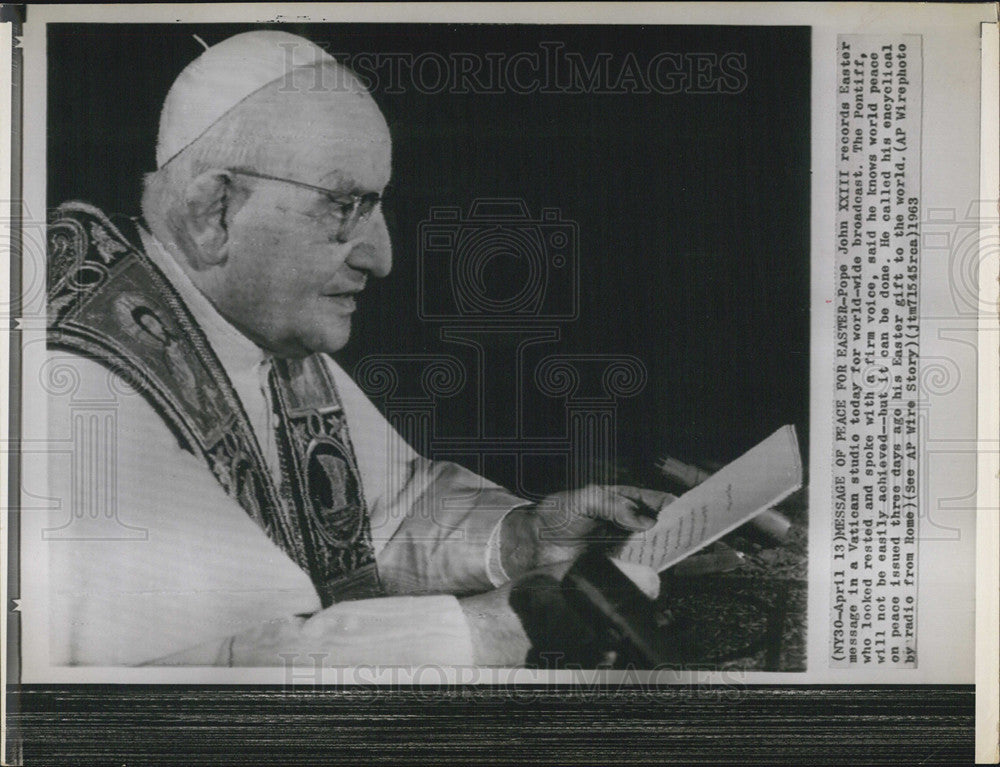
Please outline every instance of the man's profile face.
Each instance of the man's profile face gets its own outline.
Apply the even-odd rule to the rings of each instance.
[[[341,205],[321,192],[280,181],[235,175],[232,183],[246,184],[250,193],[228,225],[228,255],[212,297],[221,313],[260,346],[280,356],[298,357],[317,352],[334,353],[347,343],[358,296],[368,278],[385,276],[391,268],[391,247],[381,208],[376,208],[366,221],[359,222],[344,243],[337,239],[342,214]],[[383,192],[391,171],[391,145],[388,130],[380,112],[368,94],[348,93],[323,100],[310,99],[309,92],[297,92],[286,98],[290,119],[308,126],[308,136],[296,146],[277,148],[271,167],[247,169],[352,195]]]

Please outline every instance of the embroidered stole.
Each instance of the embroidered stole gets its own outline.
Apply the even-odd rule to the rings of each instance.
[[[57,210],[48,227],[48,340],[50,348],[62,348],[93,359],[121,376],[141,392],[172,431],[183,448],[203,459],[222,487],[310,577],[324,607],[338,601],[376,596],[381,593],[361,480],[340,401],[328,368],[318,356],[297,360],[273,360],[268,391],[276,419],[281,478],[274,479],[238,395],[198,324],[171,284],[146,254],[99,210],[83,203],[67,203]]]

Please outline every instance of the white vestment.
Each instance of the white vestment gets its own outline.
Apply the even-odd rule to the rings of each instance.
[[[202,459],[185,450],[150,404],[119,375],[91,360],[69,352],[49,350],[49,365],[68,365],[79,380],[49,397],[49,440],[73,445],[72,454],[50,457],[49,492],[60,508],[46,533],[50,555],[50,628],[52,664],[112,666],[150,664],[286,666],[292,661],[313,667],[318,653],[323,665],[471,665],[471,634],[455,595],[486,590],[501,583],[496,543],[499,520],[523,500],[455,464],[430,461],[412,451],[340,366],[326,357],[345,412],[363,486],[380,580],[389,597],[337,603],[323,611],[308,575],[280,549],[221,486]],[[274,420],[265,383],[269,361],[261,350],[227,323],[152,237],[143,232],[145,248],[182,297],[213,347],[243,404],[272,472],[279,473]]]

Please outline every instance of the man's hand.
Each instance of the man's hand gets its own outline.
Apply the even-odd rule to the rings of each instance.
[[[673,496],[663,492],[620,485],[614,486],[589,485],[580,489],[555,493],[532,506],[512,511],[504,518],[500,533],[500,553],[502,566],[512,579],[538,568],[574,560],[589,544],[625,538],[629,533],[648,529],[654,525],[658,510]]]

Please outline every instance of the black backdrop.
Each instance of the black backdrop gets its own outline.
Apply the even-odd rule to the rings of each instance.
[[[449,353],[471,364],[469,349],[440,339],[442,324],[418,319],[418,227],[435,205],[467,208],[475,197],[523,198],[533,216],[550,207],[579,226],[580,316],[558,325],[560,340],[529,349],[530,363],[547,354],[629,354],[640,358],[649,375],[642,393],[620,402],[617,449],[624,463],[642,472],[663,452],[690,459],[730,460],[784,423],[796,423],[806,452],[808,415],[809,265],[810,38],[808,28],[783,28],[422,25],[280,25],[340,53],[538,53],[542,42],[558,42],[590,63],[608,54],[616,64],[631,52],[641,64],[661,52],[745,55],[746,86],[739,94],[423,93],[416,87],[376,88],[373,94],[389,121],[394,141],[393,206],[389,220],[395,259],[393,275],[370,286],[356,316],[354,333],[340,360],[349,370],[369,353]],[[154,145],[160,105],[173,79],[201,50],[193,34],[212,44],[250,25],[49,25],[48,203],[82,198],[116,214],[136,215],[142,174],[154,169]],[[536,395],[527,399],[526,431],[542,436],[558,432],[565,412],[561,400]],[[440,434],[466,435],[475,395],[469,385],[441,413]],[[494,391],[483,429],[495,431],[514,408],[512,386]],[[516,467],[500,462],[486,472],[509,487],[517,484]],[[487,375],[494,382],[512,373],[495,367]]]

